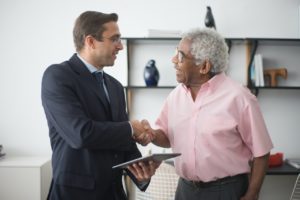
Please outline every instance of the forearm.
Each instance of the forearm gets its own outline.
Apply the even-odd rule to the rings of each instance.
[[[249,186],[247,191],[246,196],[253,196],[257,198],[258,198],[259,193],[263,182],[264,178],[268,165],[269,153],[263,156],[254,158],[253,163],[250,179]]]
[[[170,148],[170,142],[168,138],[162,130],[158,129],[156,130],[154,130],[155,136],[153,141],[151,142],[154,144],[158,146],[166,148]]]

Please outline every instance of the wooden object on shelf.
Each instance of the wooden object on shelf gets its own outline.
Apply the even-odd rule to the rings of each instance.
[[[246,40],[246,61],[247,71],[246,75],[247,85],[250,85],[251,80],[252,79],[248,78],[248,74],[250,74],[250,71],[251,65],[248,64],[251,62],[251,50],[253,47],[252,43],[250,41]]]
[[[264,76],[266,76],[270,82],[269,86],[270,85],[272,87],[276,87],[277,85],[277,77],[280,76],[284,78],[285,79],[287,79],[287,69],[285,68],[279,68],[275,69],[265,69],[264,72]]]

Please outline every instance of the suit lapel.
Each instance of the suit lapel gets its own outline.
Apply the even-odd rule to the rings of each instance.
[[[106,94],[101,94],[100,91],[99,86],[97,82],[93,76],[81,60],[74,54],[69,60],[71,68],[79,74],[81,78],[80,80],[97,95],[108,114],[109,113],[111,112],[110,109],[105,106],[106,105],[105,101],[107,101],[105,95]]]

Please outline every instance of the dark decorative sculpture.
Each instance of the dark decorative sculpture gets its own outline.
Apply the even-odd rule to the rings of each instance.
[[[159,78],[159,73],[155,65],[155,60],[151,59],[152,60],[149,60],[144,70],[144,79],[147,86],[157,86]]]
[[[205,20],[205,26],[207,27],[216,29],[216,27],[214,19],[211,8],[209,7],[211,6],[207,6],[207,10]]]

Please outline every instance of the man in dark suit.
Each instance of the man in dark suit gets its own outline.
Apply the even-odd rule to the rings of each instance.
[[[81,14],[76,21],[73,32],[74,41],[77,53],[72,56],[68,61],[48,67],[43,76],[42,85],[42,102],[48,123],[51,145],[53,153],[52,157],[53,177],[48,197],[51,200],[123,200],[127,199],[123,189],[122,180],[123,170],[113,170],[112,166],[142,156],[132,138],[142,133],[141,125],[136,121],[128,121],[123,86],[113,77],[103,72],[103,67],[113,65],[117,54],[123,48],[117,23],[118,17],[115,13],[107,14],[92,11],[88,11]],[[159,163],[150,162],[149,166],[145,164],[135,165],[132,171],[126,170],[128,174],[141,190],[145,190]]]

